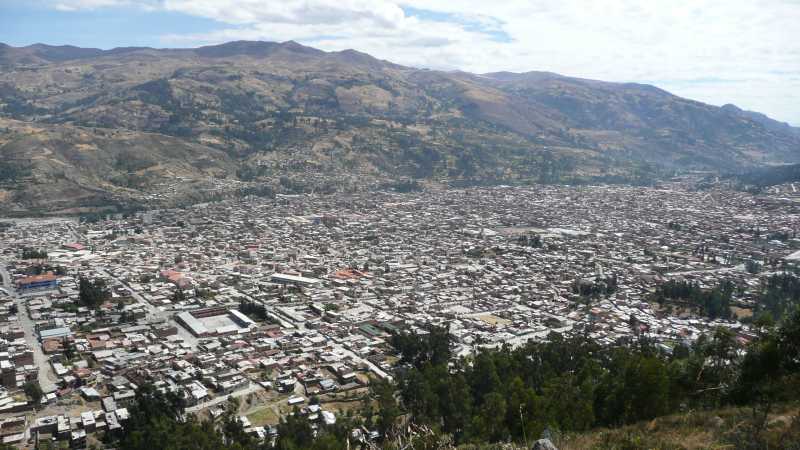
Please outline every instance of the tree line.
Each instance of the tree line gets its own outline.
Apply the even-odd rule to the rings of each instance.
[[[586,298],[597,298],[610,295],[616,292],[618,288],[618,280],[616,274],[604,277],[597,276],[594,280],[589,281],[585,280],[576,280],[571,284],[572,292]]]
[[[735,287],[731,281],[723,281],[711,289],[703,289],[695,282],[670,280],[657,287],[652,299],[662,306],[667,302],[676,300],[685,302],[692,306],[700,309],[703,314],[712,319],[721,318],[727,319],[731,318],[730,306]]]
[[[31,259],[47,259],[48,257],[47,251],[28,247],[27,247],[22,250],[22,259],[26,260]]]
[[[214,422],[183,414],[185,400],[178,394],[160,392],[148,384],[138,390],[130,421],[121,435],[107,436],[105,441],[123,450],[168,449],[283,450],[361,448],[351,433],[352,429],[376,430],[378,448],[394,448],[395,437],[411,427],[423,427],[438,436],[446,436],[455,444],[486,444],[511,441],[520,443],[535,439],[544,433],[580,432],[597,427],[615,427],[676,412],[736,405],[752,407],[753,418],[747,439],[756,443],[768,431],[766,418],[776,403],[800,400],[800,308],[796,308],[776,326],[763,327],[751,342],[743,345],[734,332],[721,328],[689,345],[677,344],[670,352],[645,338],[623,340],[609,347],[597,343],[583,335],[565,336],[553,333],[543,342],[530,342],[517,348],[482,349],[470,357],[453,360],[451,334],[446,327],[430,326],[419,332],[394,333],[389,342],[400,358],[396,382],[374,379],[359,415],[341,416],[334,426],[319,425],[316,431],[297,409],[277,425],[278,437],[261,442],[245,431],[237,418],[238,404],[230,403],[222,417]]]
[[[315,432],[310,423],[295,410],[277,425],[278,436],[274,443],[269,439],[260,442],[254,435],[247,433],[238,417],[238,400],[229,400],[221,417],[217,421],[184,414],[185,398],[179,393],[159,390],[151,384],[144,384],[137,391],[134,404],[129,408],[131,416],[121,433],[103,435],[105,445],[122,450],[183,450],[187,449],[202,450],[335,450],[346,448],[350,430],[354,423],[344,416],[333,425],[320,425]]]
[[[760,316],[769,316],[770,321],[781,318],[795,307],[800,304],[800,277],[787,273],[780,273],[769,276],[762,284],[762,287],[757,297],[756,308],[755,314],[757,318]]]
[[[244,314],[253,318],[259,321],[263,321],[267,320],[267,312],[265,307],[263,304],[241,299],[238,310]]]
[[[719,318],[730,319],[732,315],[730,309],[733,295],[737,290],[736,286],[730,281],[726,280],[711,289],[703,289],[695,282],[671,280],[658,286],[650,298],[662,306],[671,301],[681,301],[699,309],[703,314],[712,319]],[[755,292],[754,299],[755,303],[752,321],[756,323],[766,322],[771,323],[780,319],[800,304],[800,277],[792,273],[783,272],[771,275],[763,279],[760,288]]]
[[[722,328],[688,346],[678,345],[670,353],[644,338],[609,346],[603,346],[584,336],[565,337],[552,333],[546,342],[530,343],[516,349],[508,347],[481,350],[473,357],[447,364],[441,349],[447,348],[448,332],[434,331],[422,336],[402,335],[392,340],[407,367],[398,378],[399,401],[391,408],[417,424],[424,424],[454,437],[456,443],[477,443],[511,441],[523,442],[527,438],[540,436],[544,431],[578,432],[597,427],[615,427],[690,409],[714,408],[726,405],[748,405],[764,413],[776,403],[800,399],[800,318],[800,309],[796,309],[779,327],[763,329],[759,338],[744,347],[732,331]],[[380,431],[391,433],[391,427]]]

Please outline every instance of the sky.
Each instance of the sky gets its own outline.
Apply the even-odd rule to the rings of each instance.
[[[675,94],[716,105],[730,103],[800,127],[800,0],[0,0],[0,41],[17,47],[40,42],[109,49],[117,46],[192,47],[238,40],[295,41],[327,51],[354,49],[400,64],[443,70],[462,70],[477,73],[500,71],[546,71],[592,79],[653,84]]]

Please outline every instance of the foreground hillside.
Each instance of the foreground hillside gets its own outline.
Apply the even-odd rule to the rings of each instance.
[[[800,417],[798,413],[797,405],[784,405],[768,416],[766,429],[760,432],[760,436],[754,436],[752,425],[753,413],[750,408],[729,408],[707,411],[694,411],[657,418],[650,421],[615,429],[602,429],[557,440],[559,450],[578,450],[591,448],[608,450],[637,449],[664,450],[692,450],[733,448],[737,449],[752,448],[768,448],[781,449],[800,448]]]
[[[562,436],[551,436],[551,442],[560,450],[688,450],[768,448],[781,449],[800,449],[800,419],[796,406],[783,405],[767,418],[768,426],[760,438],[754,438],[751,427],[752,419],[752,411],[746,408],[728,408],[706,411],[694,411],[655,418],[650,421],[643,422],[614,429],[599,429],[578,434]],[[453,448],[460,450],[526,450],[530,447],[519,444],[467,444],[456,447],[443,446],[442,449]]]
[[[399,66],[352,50],[328,53],[294,43],[233,42],[194,49],[118,48],[109,51],[40,45],[18,48],[0,45],[0,184],[0,201],[17,209],[51,210],[53,202],[65,207],[94,207],[110,198],[124,204],[160,204],[186,196],[185,182],[209,184],[225,179],[224,188],[235,191],[237,182],[267,183],[279,190],[340,191],[407,177],[462,183],[497,182],[647,181],[656,173],[678,169],[739,170],[765,164],[800,162],[800,133],[797,129],[730,105],[720,108],[681,98],[651,86],[583,80],[544,72],[475,74],[431,71]],[[26,177],[57,182],[45,185],[25,183]],[[181,187],[168,183],[181,176]]]
[[[151,448],[182,449],[195,442],[198,448],[213,450],[328,450],[345,448],[374,449],[517,449],[541,437],[549,439],[561,449],[796,449],[800,448],[800,420],[797,415],[800,372],[800,311],[796,304],[777,322],[762,319],[759,333],[745,346],[730,330],[719,328],[710,336],[703,336],[690,347],[677,346],[670,352],[662,351],[645,337],[607,347],[580,336],[564,337],[551,332],[546,342],[530,342],[519,348],[482,349],[465,359],[452,359],[449,329],[429,326],[424,334],[402,332],[393,334],[389,342],[399,353],[401,369],[395,372],[396,379],[371,379],[368,392],[356,401],[361,405],[329,424],[319,424],[315,430],[306,418],[309,409],[296,407],[291,414],[281,418],[274,430],[274,442],[263,441],[245,428],[239,417],[239,399],[227,402],[224,413],[214,417],[183,416],[184,401],[180,394],[160,391],[148,383],[140,384],[126,429],[118,436],[106,436],[108,442],[127,450],[143,450]]]

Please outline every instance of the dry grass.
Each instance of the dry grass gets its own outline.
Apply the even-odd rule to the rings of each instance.
[[[692,411],[682,414],[661,417],[653,420],[615,429],[601,429],[577,435],[567,436],[557,440],[558,450],[582,450],[587,449],[610,450],[646,449],[661,450],[685,450],[728,449],[741,448],[741,442],[748,440],[751,434],[748,428],[752,418],[752,411],[744,408],[727,408],[714,411]],[[800,426],[797,418],[798,410],[796,405],[777,408],[770,416],[770,424],[763,433],[763,440],[772,444],[767,448],[780,448],[773,445],[782,438],[800,439],[800,435],[791,430]]]
[[[265,407],[247,415],[247,417],[253,426],[274,425],[279,423],[280,418],[273,410],[271,406],[265,406]]]
[[[748,308],[731,307],[730,309],[732,313],[736,316],[737,319],[748,318],[753,316],[753,310],[749,308]]]
[[[486,314],[488,315],[483,315],[476,317],[480,320],[490,325],[496,325],[494,326],[500,325],[504,326],[510,324],[511,322],[510,320],[501,318],[490,314]]]

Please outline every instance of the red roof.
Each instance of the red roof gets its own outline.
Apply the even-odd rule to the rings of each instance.
[[[174,283],[177,282],[184,277],[184,274],[180,272],[173,270],[165,270],[161,272],[161,276],[166,279]]]
[[[344,270],[339,270],[335,272],[334,277],[341,279],[356,279],[361,277],[366,276],[366,273],[355,269],[342,269]]]
[[[51,282],[56,281],[57,277],[51,272],[49,272],[44,274],[26,277],[16,281],[17,285],[23,285],[36,283],[43,282]]]

